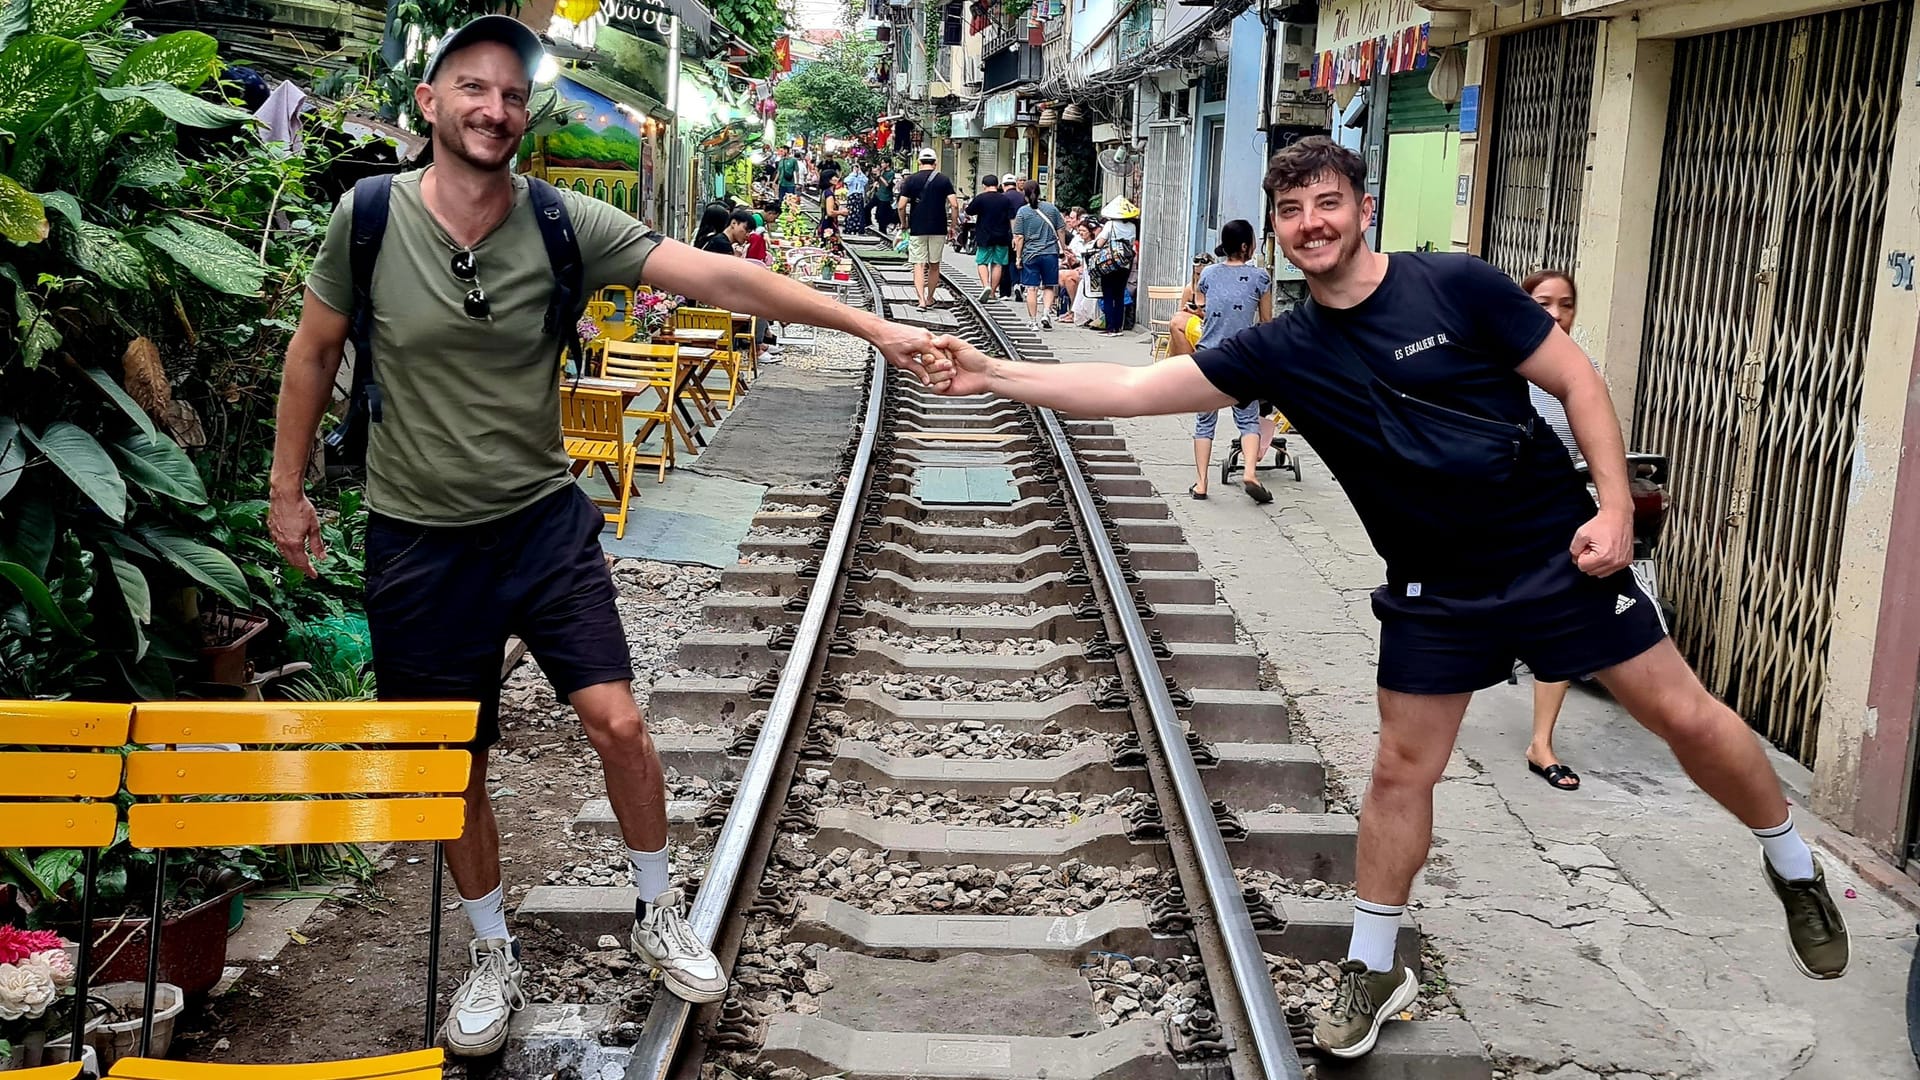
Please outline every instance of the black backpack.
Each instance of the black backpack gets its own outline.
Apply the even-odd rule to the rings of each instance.
[[[324,437],[328,475],[348,474],[364,469],[370,425],[383,419],[382,395],[373,371],[371,282],[389,216],[392,174],[363,178],[355,183],[350,251],[353,302],[348,335],[356,357],[348,408],[341,422]],[[585,310],[584,268],[577,238],[559,191],[543,180],[528,176],[530,199],[551,265],[554,287],[543,324],[545,334],[560,336],[577,369],[583,361],[583,347],[578,335],[578,323]]]

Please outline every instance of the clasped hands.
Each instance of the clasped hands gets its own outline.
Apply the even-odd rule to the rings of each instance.
[[[935,335],[929,330],[888,323],[883,334],[872,341],[889,364],[915,376],[923,386],[945,396],[973,394],[987,391],[993,360],[989,356],[953,335]]]

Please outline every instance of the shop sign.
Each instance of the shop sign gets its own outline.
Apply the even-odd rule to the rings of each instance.
[[[988,96],[984,105],[983,127],[994,128],[1012,125],[1016,123],[1019,107],[1019,95],[1017,91],[1005,91]]]
[[[1369,80],[1381,69],[1393,74],[1427,66],[1429,12],[1415,0],[1322,0],[1316,39],[1321,48],[1314,65],[1313,84],[1317,89]]]

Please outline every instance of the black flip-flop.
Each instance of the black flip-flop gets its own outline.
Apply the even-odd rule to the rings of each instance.
[[[1576,771],[1560,762],[1544,768],[1529,759],[1527,763],[1530,772],[1540,776],[1551,786],[1562,791],[1574,791],[1579,789],[1581,781]]]
[[[1204,500],[1208,498],[1208,493],[1197,490],[1197,484],[1189,486],[1189,493],[1193,499],[1200,500]]]
[[[1258,504],[1268,504],[1274,499],[1271,493],[1262,485],[1256,482],[1243,482],[1243,487],[1247,494]]]

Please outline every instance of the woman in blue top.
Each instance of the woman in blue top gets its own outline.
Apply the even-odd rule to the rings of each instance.
[[[1250,222],[1236,218],[1223,224],[1216,254],[1224,260],[1204,268],[1195,287],[1196,299],[1202,310],[1202,334],[1196,345],[1199,350],[1214,348],[1238,332],[1272,318],[1271,279],[1267,271],[1251,263],[1256,236]],[[1242,445],[1243,489],[1256,503],[1267,504],[1273,497],[1257,480],[1260,403],[1254,402],[1231,409]],[[1194,450],[1198,480],[1189,490],[1194,499],[1206,499],[1212,443],[1217,422],[1217,411],[1197,413],[1194,429]]]

